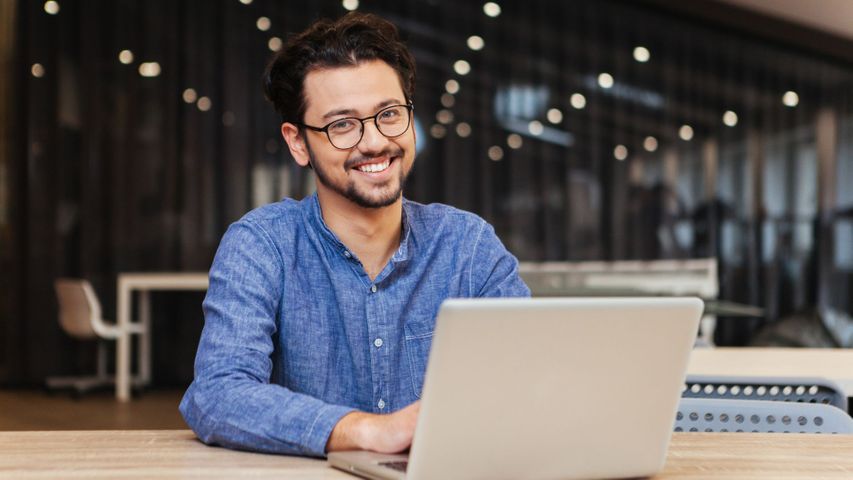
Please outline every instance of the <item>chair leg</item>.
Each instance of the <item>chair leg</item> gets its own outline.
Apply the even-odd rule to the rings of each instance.
[[[140,292],[139,306],[140,310],[140,322],[143,326],[143,332],[139,334],[138,357],[138,367],[140,374],[140,383],[143,385],[150,383],[151,371],[151,331],[150,300],[149,292],[145,290]]]
[[[114,384],[114,378],[110,376],[107,370],[107,343],[103,340],[97,341],[97,375],[79,376],[50,377],[45,380],[45,386],[49,391],[57,389],[73,389],[76,398],[85,393],[85,392]]]
[[[108,354],[106,341],[100,340],[99,339],[97,347],[97,376],[104,379],[109,378],[109,374],[107,370],[107,354]]]

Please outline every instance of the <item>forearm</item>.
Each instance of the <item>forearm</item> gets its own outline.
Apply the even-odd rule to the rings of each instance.
[[[196,380],[187,392],[180,406],[180,410],[188,424],[203,442],[232,448],[272,453],[319,456],[323,456],[332,428],[353,409],[347,407],[329,404],[309,396],[293,392],[277,385],[255,383],[244,381],[213,380],[205,382]]]

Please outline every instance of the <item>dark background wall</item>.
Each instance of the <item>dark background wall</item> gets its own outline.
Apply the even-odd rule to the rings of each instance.
[[[420,153],[406,196],[422,202],[443,202],[476,212],[492,222],[509,249],[525,261],[683,258],[715,256],[719,259],[723,298],[765,307],[763,320],[721,319],[717,341],[722,344],[746,344],[761,327],[793,313],[825,306],[851,313],[853,259],[853,65],[835,39],[705,1],[688,10],[658,2],[505,0],[497,17],[487,16],[480,2],[364,0],[359,9],[380,14],[397,24],[419,63],[415,102]],[[108,315],[115,311],[115,276],[122,271],[207,270],[226,226],[254,207],[286,196],[301,198],[312,190],[312,177],[293,163],[278,135],[278,119],[261,94],[260,76],[276,42],[322,16],[337,17],[347,12],[339,1],[301,2],[217,0],[62,0],[57,14],[46,14],[43,1],[6,0],[3,5],[3,154],[0,169],[0,381],[7,384],[38,383],[46,376],[91,368],[94,350],[68,340],[58,328],[51,281],[58,276],[81,276],[93,282]],[[201,294],[154,294],[154,381],[160,385],[183,384],[191,378],[195,346],[202,323]],[[139,71],[142,62],[158,62],[160,75],[144,78]],[[797,92],[799,103],[792,107],[781,103],[785,91]],[[485,40],[481,51],[467,47],[471,34]],[[633,58],[638,45],[651,53],[646,63]],[[453,70],[457,60],[468,61],[470,74]],[[733,127],[721,119],[729,109],[738,117]],[[118,60],[125,48],[134,54],[129,65]],[[615,80],[609,89],[599,83],[601,72]],[[449,94],[447,80],[458,81],[459,90]],[[260,16],[269,19],[269,30],[258,29]],[[692,138],[681,137],[685,124],[692,128]]]

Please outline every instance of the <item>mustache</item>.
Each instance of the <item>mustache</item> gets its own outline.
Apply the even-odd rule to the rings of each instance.
[[[375,158],[386,156],[390,158],[393,157],[402,157],[404,152],[402,148],[396,147],[397,148],[388,147],[377,153],[369,156],[365,155],[359,155],[349,159],[345,163],[343,167],[349,169],[354,167],[357,165],[365,163]]]

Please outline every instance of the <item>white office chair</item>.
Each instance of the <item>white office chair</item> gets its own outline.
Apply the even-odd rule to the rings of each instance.
[[[82,340],[98,340],[97,361],[97,373],[93,376],[50,377],[46,379],[47,389],[73,388],[77,394],[102,386],[114,384],[115,378],[107,372],[107,341],[118,339],[122,332],[118,325],[106,323],[102,317],[101,306],[91,285],[87,280],[77,279],[57,279],[54,284],[59,306],[59,322],[63,330],[72,337]],[[142,324],[131,324],[128,329],[129,334],[147,335],[147,329]],[[140,349],[139,365],[146,361],[144,349]]]

